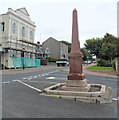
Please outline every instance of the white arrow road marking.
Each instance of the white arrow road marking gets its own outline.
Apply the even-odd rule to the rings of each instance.
[[[45,78],[48,79],[55,79],[55,77],[47,77],[49,78]]]
[[[43,92],[39,89],[34,87],[23,82],[19,80],[16,81],[30,88],[39,92]]]

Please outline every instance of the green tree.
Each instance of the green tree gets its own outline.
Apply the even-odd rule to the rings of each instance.
[[[119,46],[118,48],[119,43],[117,38],[114,36],[108,33],[106,33],[103,39],[103,43],[101,49],[100,47],[99,55],[100,53],[100,58],[103,59],[111,61],[116,57],[118,56],[118,52]]]
[[[90,60],[92,60],[92,56],[85,48],[81,48],[81,52],[83,53],[83,61],[87,61],[87,59]]]
[[[94,38],[86,40],[86,43],[84,45],[86,50],[87,49],[90,53],[91,54],[94,56],[96,56],[96,58],[99,58],[100,56],[99,52],[101,47],[102,47],[103,39],[101,38]]]
[[[106,43],[117,44],[117,38],[111,34],[107,33],[106,33],[103,38],[103,43]]]
[[[64,40],[60,41],[61,42],[68,46],[68,53],[70,53],[71,49],[71,43],[70,43],[66,41],[62,41]]]
[[[113,58],[115,58],[116,52],[116,48],[114,44],[108,43],[103,43],[103,44],[100,50],[100,58],[103,59],[107,60],[112,61]]]

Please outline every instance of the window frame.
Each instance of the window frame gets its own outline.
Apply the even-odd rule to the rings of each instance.
[[[14,22],[12,25],[12,34],[16,34],[16,24]]]
[[[0,25],[1,27],[0,32],[4,32],[5,30],[5,22],[1,22]]]
[[[25,27],[23,25],[21,33],[22,32],[21,34],[23,39],[25,36]]]
[[[30,31],[30,40],[33,40],[33,31]]]

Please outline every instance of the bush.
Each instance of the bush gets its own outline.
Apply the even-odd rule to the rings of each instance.
[[[46,58],[48,59],[48,62],[55,62],[60,59],[50,57]]]
[[[103,59],[99,59],[97,65],[98,66],[108,67],[112,67],[112,63],[109,61]]]

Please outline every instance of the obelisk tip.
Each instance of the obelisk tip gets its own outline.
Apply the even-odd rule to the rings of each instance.
[[[75,11],[77,11],[75,7],[74,10]]]

